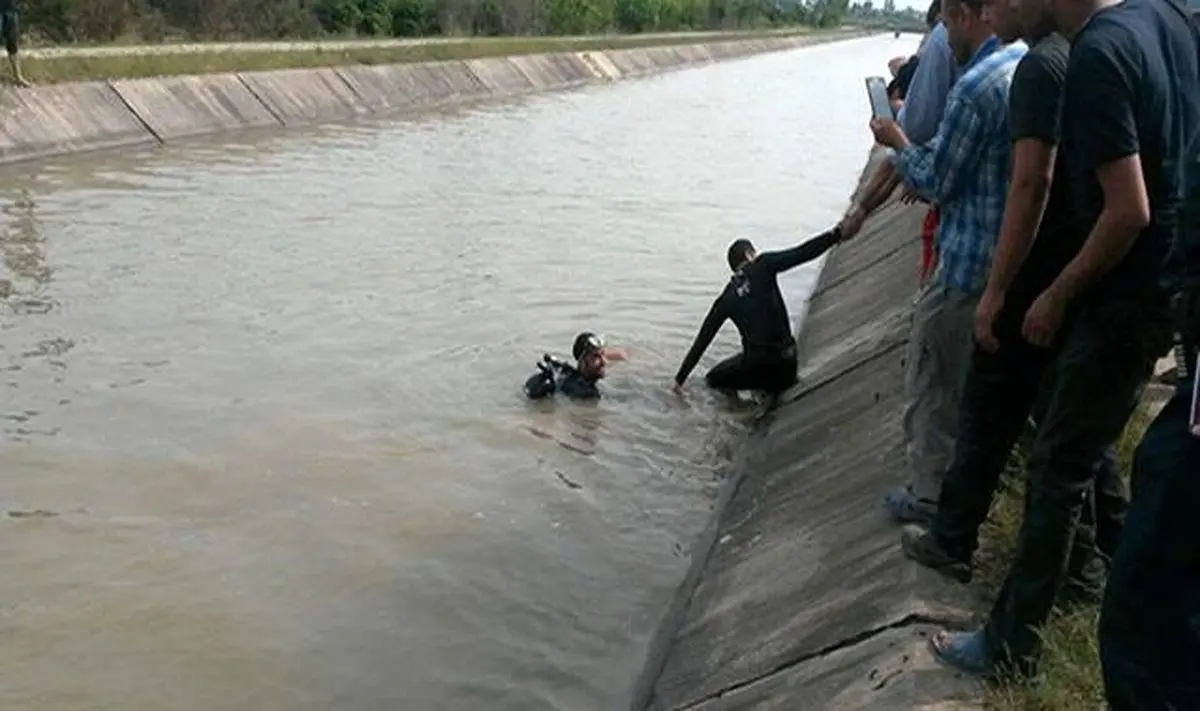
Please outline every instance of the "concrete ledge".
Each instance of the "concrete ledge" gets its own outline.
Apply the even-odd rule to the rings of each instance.
[[[238,76],[231,74],[112,81],[111,85],[127,106],[141,118],[158,139],[163,141],[238,129],[278,126],[282,123],[247,87]]]
[[[0,97],[0,165],[76,152],[171,141],[204,134],[252,128],[301,125],[350,119],[364,115],[434,107],[442,104],[558,89],[653,74],[712,61],[866,36],[871,32],[848,32],[833,34],[583,52],[539,54],[386,66],[351,66],[54,85],[29,89],[7,89]]]
[[[886,519],[881,506],[883,492],[903,479],[902,411],[904,358],[917,273],[922,208],[886,205],[859,237],[831,252],[812,298],[800,341],[801,382],[781,399],[735,469],[718,514],[712,546],[695,552],[690,580],[662,621],[660,634],[635,693],[634,709],[717,711],[843,709],[979,708],[977,685],[938,667],[925,647],[932,626],[967,622],[972,612],[967,591],[906,560],[899,549],[899,528]]]
[[[237,75],[253,95],[269,108],[284,126],[303,125],[346,118],[365,113],[366,109],[355,92],[334,69],[330,68],[241,73]]]
[[[418,85],[424,91],[420,95],[426,98],[427,102],[436,103],[485,97],[491,94],[488,87],[465,61],[447,61],[436,63],[411,65],[412,75]],[[492,61],[498,62],[508,58],[496,58]]]
[[[469,60],[465,63],[468,69],[478,78],[491,94],[501,96],[530,92],[537,88],[531,80],[510,57],[495,59],[479,59]]]
[[[156,139],[124,103],[119,95],[106,83],[92,82],[23,89],[9,88],[0,94],[0,164],[69,153],[154,143]]]

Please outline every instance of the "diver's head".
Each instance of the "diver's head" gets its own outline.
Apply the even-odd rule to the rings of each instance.
[[[754,260],[757,255],[754,247],[750,241],[746,239],[738,239],[729,246],[727,253],[728,262],[731,270],[735,272]]]
[[[577,367],[584,376],[591,380],[597,380],[604,377],[607,363],[604,353],[604,343],[602,338],[591,332],[583,332],[578,335],[573,343],[572,353],[577,362]]]

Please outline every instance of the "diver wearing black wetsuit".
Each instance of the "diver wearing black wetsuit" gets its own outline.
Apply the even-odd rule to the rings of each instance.
[[[742,339],[742,352],[717,364],[706,375],[707,384],[713,388],[726,391],[755,390],[776,394],[795,384],[797,375],[797,355],[788,312],[776,280],[778,274],[819,257],[841,240],[840,229],[834,228],[791,249],[757,254],[749,240],[738,240],[729,247],[728,256],[733,275],[723,291],[714,302],[675,377],[676,386],[682,386],[725,321],[732,319]]]
[[[605,377],[608,360],[624,360],[628,357],[625,349],[607,347],[602,338],[591,332],[583,332],[578,335],[573,345],[572,354],[577,361],[574,366],[546,354],[538,365],[539,372],[527,380],[524,389],[529,399],[540,399],[558,393],[573,399],[596,399],[602,397],[597,383]]]

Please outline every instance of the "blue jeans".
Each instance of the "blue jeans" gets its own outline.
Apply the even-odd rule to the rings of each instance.
[[[1099,640],[1106,694],[1111,710],[1200,710],[1200,440],[1188,431],[1192,378],[1180,382],[1174,395],[1149,428],[1135,452],[1131,504],[1128,511],[1124,534],[1111,568],[1099,622]],[[1194,368],[1195,350],[1191,350],[1191,363]]]

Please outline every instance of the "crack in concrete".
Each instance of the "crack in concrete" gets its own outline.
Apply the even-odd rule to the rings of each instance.
[[[805,663],[856,646],[884,633],[916,625],[934,625],[949,626],[955,624],[955,620],[948,617],[918,613],[911,613],[895,621],[872,628],[833,643],[812,652],[806,653],[783,662],[765,672],[732,684],[684,705],[675,707],[672,711],[689,711],[709,702],[717,700],[729,694],[748,688]]]

